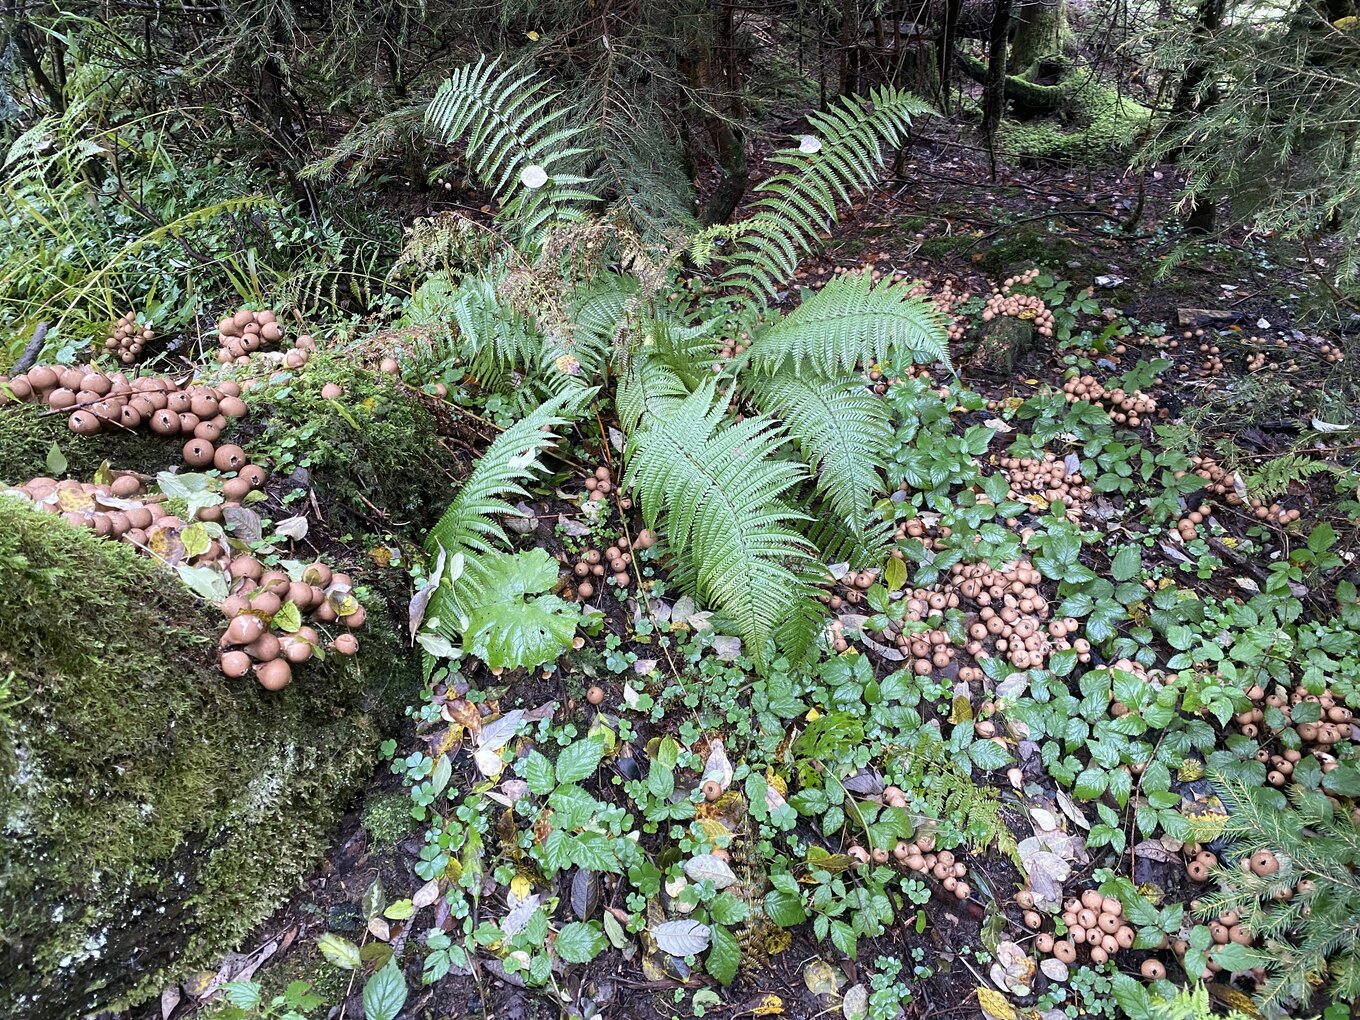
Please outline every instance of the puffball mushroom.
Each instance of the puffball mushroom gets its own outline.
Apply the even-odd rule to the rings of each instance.
[[[340,398],[343,394],[342,388],[337,383],[326,383],[321,390],[321,395],[324,399],[333,400]]]
[[[183,459],[189,466],[198,468],[207,467],[213,463],[215,450],[211,442],[201,439],[195,438],[186,443],[182,450]]]
[[[721,784],[714,780],[707,780],[702,785],[701,789],[705,800],[711,802],[716,800],[721,795],[722,791]],[[865,861],[868,859],[866,854]]]
[[[247,459],[244,451],[240,446],[232,444],[226,444],[217,449],[212,459],[215,467],[222,472],[238,471],[247,464]]]
[[[233,618],[223,637],[226,644],[233,645],[248,645],[262,636],[265,632],[265,623],[257,616],[244,613]]]
[[[251,667],[251,659],[247,653],[233,650],[223,653],[221,657],[220,666],[222,673],[229,678],[238,678],[245,675]]]
[[[255,667],[256,677],[261,686],[270,691],[277,691],[288,685],[292,681],[291,668],[288,662],[282,659],[274,659],[267,662],[262,662]]]
[[[603,702],[605,695],[603,689],[597,686],[592,686],[587,692],[586,698],[589,704],[597,706]]]
[[[331,646],[333,651],[344,656],[352,656],[358,653],[358,643],[353,634],[347,633],[343,633],[336,637]]]

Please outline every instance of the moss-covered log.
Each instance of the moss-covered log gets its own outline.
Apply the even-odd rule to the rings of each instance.
[[[273,911],[323,851],[329,829],[370,768],[382,726],[412,693],[415,664],[385,613],[372,606],[358,659],[309,664],[283,692],[269,693],[250,680],[226,681],[216,669],[214,639],[221,622],[156,563],[10,497],[0,496],[0,1016],[63,1020],[146,998],[183,969],[205,966]]]

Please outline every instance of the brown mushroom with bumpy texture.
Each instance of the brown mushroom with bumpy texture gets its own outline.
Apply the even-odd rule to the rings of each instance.
[[[1161,962],[1151,958],[1144,961],[1140,968],[1140,971],[1143,977],[1149,980],[1159,980],[1164,978],[1166,974],[1165,968]]]
[[[343,633],[336,637],[332,644],[332,650],[341,655],[346,656],[352,656],[358,653],[358,643],[353,634],[347,633]]]
[[[1259,850],[1250,857],[1250,870],[1259,877],[1268,877],[1275,874],[1279,871],[1279,862],[1275,855],[1269,850]]]
[[[701,790],[705,799],[711,802],[717,800],[722,792],[721,784],[715,780],[707,780],[702,785]],[[866,854],[865,861],[868,859]]]
[[[587,702],[594,706],[600,705],[603,701],[605,697],[605,693],[601,687],[597,686],[593,686],[587,691],[586,698]]]

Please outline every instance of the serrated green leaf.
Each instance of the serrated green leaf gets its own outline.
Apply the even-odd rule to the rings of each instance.
[[[711,930],[712,940],[705,964],[706,971],[722,985],[727,986],[734,980],[742,958],[742,951],[738,941],[723,925],[716,925]]]
[[[567,747],[559,754],[555,769],[558,782],[563,784],[579,782],[593,775],[598,767],[603,757],[603,741],[593,737],[588,739],[578,740]]]
[[[395,1020],[405,1003],[408,994],[405,980],[394,958],[372,976],[364,986],[363,997],[365,1020]]]
[[[545,796],[553,791],[556,785],[555,773],[551,762],[539,751],[535,750],[529,753],[524,760],[523,773],[530,792],[540,796]]]
[[[554,942],[554,947],[557,955],[563,962],[577,964],[589,962],[605,948],[607,941],[593,923],[573,922],[561,927]]]
[[[495,553],[476,559],[476,570],[463,575],[476,587],[476,605],[468,611],[464,637],[466,650],[493,668],[529,668],[553,661],[570,645],[580,618],[580,608],[548,592],[557,581],[558,563],[543,549],[537,548],[517,554]]]

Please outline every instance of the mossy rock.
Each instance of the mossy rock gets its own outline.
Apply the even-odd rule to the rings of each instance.
[[[328,347],[312,357],[302,375],[280,377],[253,388],[246,395],[251,410],[239,437],[253,457],[266,459],[277,473],[287,476],[302,468],[329,506],[343,512],[348,524],[361,530],[412,526],[423,531],[443,512],[451,498],[461,465],[441,443],[435,418],[419,399],[391,377],[364,369],[349,350]],[[326,400],[320,392],[330,382],[342,387],[343,396]]]
[[[216,614],[195,601],[172,574],[122,544],[98,539],[12,497],[0,497],[0,927],[0,1015],[39,1020],[64,1020],[146,999],[182,971],[212,964],[282,902],[325,848],[329,831],[373,765],[376,743],[418,684],[417,666],[385,612],[371,606],[358,659],[308,663],[283,692],[268,693],[250,680],[226,681],[215,667]]]
[[[1006,119],[997,127],[996,143],[999,150],[1024,158],[1089,163],[1099,163],[1132,148],[1151,120],[1151,109],[1104,83],[1090,68],[1078,67],[1070,70],[1054,86],[1032,85],[1033,90],[1058,89],[1063,94],[1045,116],[1034,116],[1030,119]],[[1017,76],[1007,82],[1022,80]]]
[[[1001,315],[979,326],[975,335],[975,344],[965,364],[970,372],[993,377],[1005,377],[1011,375],[1020,358],[1032,348],[1035,336],[1033,324],[1029,321],[1011,316]]]

